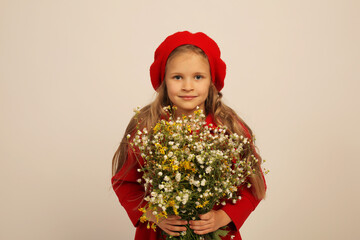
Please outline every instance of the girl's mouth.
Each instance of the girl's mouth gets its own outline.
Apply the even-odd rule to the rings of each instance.
[[[180,98],[182,98],[184,100],[191,100],[195,98],[197,96],[180,96]]]

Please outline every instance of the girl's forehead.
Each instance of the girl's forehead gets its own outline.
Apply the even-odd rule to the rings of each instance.
[[[166,67],[165,74],[168,73],[170,74],[177,73],[192,74],[196,72],[197,73],[210,74],[210,66],[208,60],[202,56],[197,54],[191,54],[187,55],[183,54],[185,55],[180,55],[172,59],[167,63]]]

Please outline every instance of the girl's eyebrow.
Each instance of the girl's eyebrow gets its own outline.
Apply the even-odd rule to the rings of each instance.
[[[176,72],[171,72],[168,74],[173,75],[181,75],[184,73]],[[206,75],[206,73],[204,72],[196,72],[192,74],[196,75]]]

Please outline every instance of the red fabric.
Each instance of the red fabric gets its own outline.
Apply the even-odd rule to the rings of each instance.
[[[127,160],[123,168],[115,175],[111,179],[113,186],[113,188],[121,204],[125,209],[131,221],[136,228],[135,240],[155,240],[164,239],[161,235],[161,229],[157,228],[156,232],[150,229],[147,229],[147,223],[142,223],[138,220],[142,214],[138,209],[147,203],[143,201],[144,193],[144,187],[136,181],[141,177],[141,173],[137,172],[138,167],[143,164],[143,159],[139,156],[135,156],[132,151],[129,151]],[[214,206],[214,210],[218,210],[221,209],[225,211],[232,220],[232,221],[228,226],[229,234],[221,239],[226,240],[231,240],[231,235],[235,235],[234,240],[241,240],[241,237],[239,233],[240,228],[251,213],[257,206],[260,201],[255,198],[249,189],[245,187],[244,189],[240,190],[241,200],[238,200],[236,204],[232,204],[229,200],[225,206],[221,205]],[[209,115],[206,119],[207,124],[214,123],[213,118]]]
[[[164,79],[165,73],[165,68],[168,57],[173,50],[178,47],[182,45],[189,44],[194,45],[200,48],[204,51],[208,58],[211,72],[211,79],[218,91],[222,89],[224,85],[224,80],[226,73],[226,65],[220,57],[221,53],[219,48],[215,41],[202,32],[194,33],[194,34],[187,31],[177,32],[167,37],[159,46],[156,50],[154,56],[154,61],[151,66],[150,69],[151,82],[155,90],[159,87],[161,83]]]

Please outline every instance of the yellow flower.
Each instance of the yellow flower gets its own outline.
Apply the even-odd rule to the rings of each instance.
[[[144,213],[147,211],[143,208],[139,208],[138,210]]]
[[[173,170],[176,170],[174,171],[178,170],[179,166],[178,168],[178,165],[174,165],[172,166]]]
[[[169,206],[174,206],[175,205],[175,201],[174,200],[170,200],[168,203]]]
[[[187,125],[187,128],[188,132],[192,133],[190,132],[192,131],[190,125]]]
[[[159,221],[159,219],[163,218],[167,218],[167,213],[168,212],[164,211],[155,216],[157,221],[158,223]]]
[[[199,109],[199,110],[194,111],[195,116],[196,115],[200,115],[202,111],[202,110]]]
[[[160,215],[160,217],[164,217],[167,218],[167,213],[168,212],[164,211],[158,215]]]
[[[158,143],[155,143],[155,147],[156,145],[157,149],[158,147],[161,154],[165,154],[165,152],[167,149],[167,147],[162,147],[162,145]]]
[[[207,200],[202,204],[198,204],[200,205],[196,206],[196,208],[202,208],[208,204],[210,202]]]
[[[191,168],[190,163],[189,161],[185,161],[181,163],[182,167],[186,170],[190,169]]]
[[[153,129],[155,134],[158,130],[159,132],[160,126],[159,122],[158,125],[157,123]]]
[[[152,223],[151,228],[152,229],[156,232],[156,224],[154,223]]]
[[[176,208],[174,207],[176,206],[173,206],[173,210],[175,214],[175,215],[179,215],[179,214]]]
[[[146,222],[147,219],[146,216],[141,216],[140,219],[141,224],[142,223]]]

